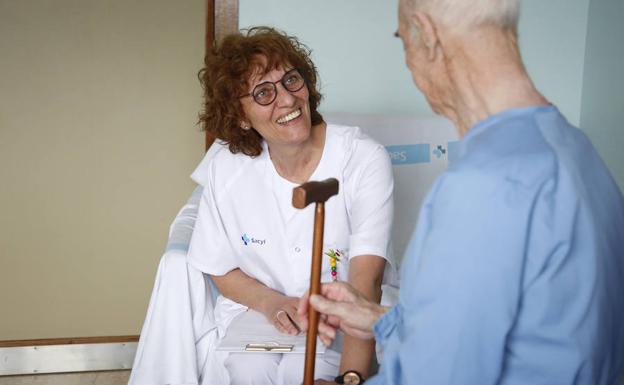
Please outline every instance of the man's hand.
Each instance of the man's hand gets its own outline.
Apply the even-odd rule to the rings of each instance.
[[[324,344],[329,346],[335,337],[337,328],[351,336],[362,339],[369,339],[373,338],[372,328],[379,318],[385,313],[387,309],[373,302],[369,301],[349,284],[341,282],[335,282],[321,285],[321,295],[315,295],[309,298],[307,294],[300,299],[298,309],[299,323],[303,330],[307,330],[308,324],[307,315],[309,302],[321,315],[318,328],[319,337]]]

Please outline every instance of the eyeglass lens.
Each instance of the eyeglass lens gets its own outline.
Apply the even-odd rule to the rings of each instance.
[[[271,82],[264,82],[264,83],[257,85],[252,92],[253,99],[260,105],[267,105],[273,102],[277,95],[277,89],[275,83]],[[292,69],[284,74],[284,76],[279,81],[288,92],[295,92],[300,90],[304,86],[305,82],[302,76],[297,69]]]

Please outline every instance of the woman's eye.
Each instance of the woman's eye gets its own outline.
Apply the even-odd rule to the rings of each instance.
[[[269,90],[265,89],[260,89],[262,90],[258,90],[255,94],[255,97],[260,98],[264,98],[268,96],[269,94]]]

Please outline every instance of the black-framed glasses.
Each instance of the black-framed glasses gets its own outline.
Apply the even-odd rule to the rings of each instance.
[[[305,84],[305,81],[298,69],[294,68],[285,73],[283,77],[279,81],[273,82],[267,81],[255,86],[251,93],[240,96],[241,98],[249,96],[252,96],[255,102],[263,106],[271,104],[277,98],[277,89],[276,84],[280,82],[286,90],[292,93],[301,90]]]

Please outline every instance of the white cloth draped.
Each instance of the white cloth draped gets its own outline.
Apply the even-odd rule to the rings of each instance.
[[[226,319],[215,319],[214,310],[216,306],[224,307],[235,306],[244,311],[240,306],[220,297],[209,277],[186,263],[186,253],[196,218],[198,203],[202,188],[198,187],[187,203],[180,211],[171,225],[167,250],[160,261],[152,294],[137,350],[129,383],[133,385],[196,385],[201,383],[215,385],[229,383],[229,377],[223,365],[227,353],[212,352],[220,335],[222,335],[233,317]],[[203,373],[211,373],[209,380],[203,377]],[[238,315],[235,310],[224,313]],[[207,360],[208,355],[214,358]]]

